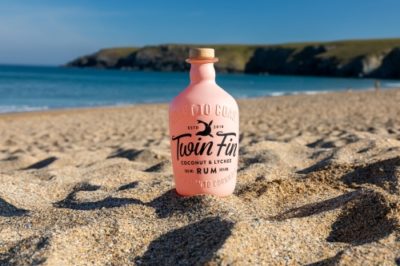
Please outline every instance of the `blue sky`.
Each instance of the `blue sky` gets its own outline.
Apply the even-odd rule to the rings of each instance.
[[[259,44],[350,39],[381,38],[400,37],[400,0],[307,0],[221,1],[217,0],[211,1],[174,1],[170,0],[158,1],[96,0],[42,1],[0,0],[0,63],[53,65],[62,64],[80,55],[90,53],[104,47],[129,46],[139,46],[164,43],[238,43]]]

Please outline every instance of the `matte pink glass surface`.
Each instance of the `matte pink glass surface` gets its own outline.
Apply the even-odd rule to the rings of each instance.
[[[171,145],[171,152],[175,186],[178,194],[186,196],[201,194],[210,194],[220,196],[226,196],[233,193],[236,183],[239,146],[239,115],[237,103],[233,97],[216,84],[215,79],[214,60],[188,60],[191,64],[190,77],[190,85],[184,90],[171,102],[169,110],[169,122]]]

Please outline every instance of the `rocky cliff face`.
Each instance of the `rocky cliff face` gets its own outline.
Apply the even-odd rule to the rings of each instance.
[[[215,46],[220,62],[216,65],[217,71],[228,72],[240,72],[252,74],[310,75],[317,76],[358,77],[391,78],[400,79],[400,39],[387,40],[357,41],[302,44],[292,44],[269,46],[257,46],[219,45]],[[67,64],[72,67],[88,67],[136,70],[169,71],[185,71],[189,69],[189,65],[185,61],[190,45],[160,45],[158,46],[148,46],[141,48],[127,48],[105,49],[91,55],[81,57]]]
[[[299,51],[294,48],[283,48],[279,47],[263,48],[258,48],[250,59],[245,68],[245,73],[258,73],[279,74],[302,75],[331,75],[332,71],[338,66],[334,58],[322,58],[318,56],[326,51],[326,47],[322,46],[307,46]]]
[[[189,69],[190,65],[185,62],[191,45],[160,45],[158,46],[146,46],[140,49],[136,49],[129,53],[113,53],[114,49],[118,48],[105,49],[91,55],[80,57],[66,64],[69,67],[88,67],[133,70],[171,71],[185,71]],[[214,46],[216,47],[220,61],[216,66],[216,69],[221,72],[244,72],[245,65],[256,48],[255,46],[242,46],[236,45],[224,46]]]
[[[168,71],[183,71],[189,69],[189,65],[185,61],[189,50],[189,46],[174,46],[163,45],[157,46],[145,47],[133,53],[126,57],[119,59],[115,66],[122,69],[139,70]]]
[[[286,74],[291,75],[335,76],[340,77],[366,77],[389,78],[400,78],[400,48],[395,48],[389,52],[382,52],[378,54],[369,54],[355,57],[345,61],[339,59],[333,56],[324,56],[330,47],[322,46],[307,46],[299,51],[295,49],[279,48],[260,48],[256,50],[253,56],[246,65],[245,72],[250,73]]]
[[[93,54],[80,57],[66,64],[67,67],[83,67],[104,68],[118,68],[117,63],[123,58],[127,57],[139,49],[131,46],[126,48],[115,48],[103,49]]]
[[[379,77],[384,78],[394,78],[399,79],[400,77],[400,46],[399,48],[395,48],[390,51],[381,61],[380,66],[374,70],[371,74],[371,76]]]

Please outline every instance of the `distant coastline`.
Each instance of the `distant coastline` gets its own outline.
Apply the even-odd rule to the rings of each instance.
[[[278,45],[200,45],[201,46],[210,46],[216,48],[217,56],[222,60],[215,66],[219,72],[226,72],[258,74],[298,75],[315,76],[348,77],[363,77],[385,79],[400,79],[400,38],[398,39],[356,40],[327,42],[293,43]],[[137,47],[107,48],[92,54],[79,57],[64,66],[71,67],[133,70],[172,71],[186,71],[190,67],[185,61],[190,47],[199,45],[175,44],[165,44],[164,45]]]

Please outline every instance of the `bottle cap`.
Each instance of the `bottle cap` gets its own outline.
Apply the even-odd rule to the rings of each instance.
[[[192,61],[205,60],[213,62],[217,62],[218,60],[219,59],[215,57],[215,50],[212,48],[190,48],[189,53],[189,57],[186,61],[190,63]]]

